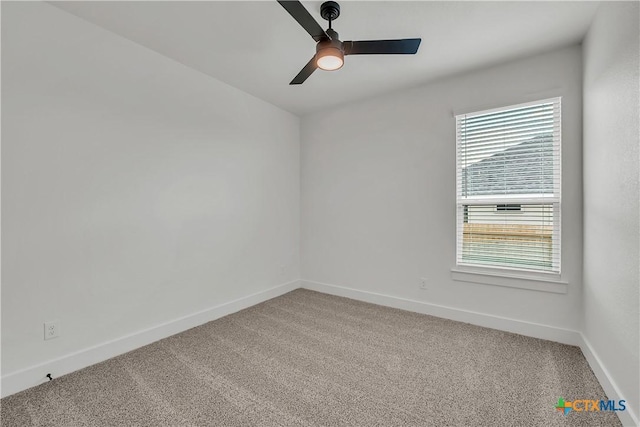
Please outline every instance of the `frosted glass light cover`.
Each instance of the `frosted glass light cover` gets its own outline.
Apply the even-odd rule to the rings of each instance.
[[[317,59],[317,66],[324,70],[331,71],[336,70],[342,67],[344,63],[343,56],[342,52],[338,49],[334,48],[327,48],[318,52]]]

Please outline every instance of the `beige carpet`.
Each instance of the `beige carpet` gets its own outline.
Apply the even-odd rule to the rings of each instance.
[[[620,425],[616,415],[609,412],[561,414],[553,408],[559,397],[601,399],[606,396],[578,348],[304,290],[297,290],[280,297],[1,400],[1,426],[217,426],[505,426]]]

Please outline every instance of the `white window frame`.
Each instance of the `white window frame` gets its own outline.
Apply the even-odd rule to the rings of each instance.
[[[562,106],[561,97],[556,97],[506,106],[464,114],[455,115],[456,134],[456,267],[452,269],[452,278],[456,280],[547,291],[561,293],[566,293],[566,282],[561,281],[561,260],[562,256],[561,237],[561,187],[562,137],[561,133],[562,121]],[[460,154],[459,124],[461,119],[550,102],[557,103],[560,126],[553,132],[554,143],[559,144],[558,161],[559,174],[554,182],[554,195],[544,194],[537,197],[529,195],[489,196],[470,196],[462,197],[459,193],[462,183],[462,168]],[[464,212],[463,205],[510,204],[519,204],[523,205],[536,203],[553,204],[554,211],[553,224],[553,240],[557,246],[558,256],[554,261],[551,271],[533,270],[523,268],[471,263],[462,260],[462,232]]]

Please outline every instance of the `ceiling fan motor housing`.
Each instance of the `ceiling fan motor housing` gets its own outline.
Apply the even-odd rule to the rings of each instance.
[[[343,47],[343,43],[339,39],[339,34],[333,30],[329,29],[329,30],[325,31],[330,38],[325,38],[316,44],[316,51],[318,52],[323,49],[330,48],[336,48],[342,52],[344,51]]]

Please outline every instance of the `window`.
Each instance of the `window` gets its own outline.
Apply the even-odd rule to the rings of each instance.
[[[560,273],[561,105],[560,97],[547,100],[456,116],[457,166],[457,264],[461,266],[492,267],[541,272]]]

